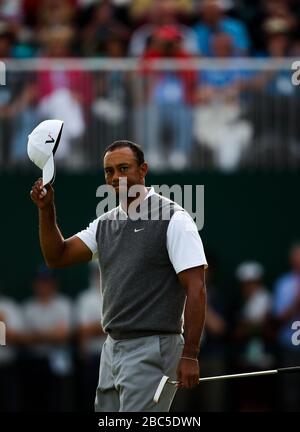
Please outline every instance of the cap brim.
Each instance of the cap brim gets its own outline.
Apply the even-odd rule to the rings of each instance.
[[[52,183],[54,180],[55,175],[55,171],[54,160],[53,155],[51,155],[47,162],[44,166],[43,171],[43,186],[44,186],[49,183]]]

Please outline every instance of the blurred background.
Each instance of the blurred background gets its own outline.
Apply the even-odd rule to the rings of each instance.
[[[55,189],[58,222],[66,238],[87,226],[96,216],[96,188],[103,183],[102,156],[104,148],[114,140],[124,138],[141,143],[150,166],[147,185],[205,185],[205,222],[200,234],[204,243],[209,264],[207,275],[208,309],[200,356],[201,375],[205,376],[300,365],[300,345],[292,344],[293,323],[300,320],[300,206],[299,201],[300,133],[300,87],[292,83],[292,62],[300,56],[300,3],[296,0],[0,0],[0,58],[6,65],[6,85],[0,85],[0,181],[2,241],[0,268],[0,318],[7,326],[7,347],[0,347],[0,411],[92,411],[102,344],[106,337],[100,326],[101,296],[98,266],[93,263],[53,272],[44,266],[38,240],[37,212],[29,197],[31,186],[40,174],[27,157],[27,136],[40,121],[51,118],[63,119],[65,123],[62,139],[56,156],[57,170]],[[300,376],[295,374],[281,378],[269,377],[218,383],[204,383],[196,389],[177,391],[172,411],[300,411]]]

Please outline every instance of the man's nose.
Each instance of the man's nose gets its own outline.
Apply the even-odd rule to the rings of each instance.
[[[114,173],[112,177],[112,183],[115,187],[115,185],[119,185],[119,181],[120,173],[118,171],[114,171]]]
[[[115,185],[120,185],[125,184],[126,180],[126,177],[122,176],[122,174],[121,173],[116,171],[113,176],[112,180],[112,184]]]

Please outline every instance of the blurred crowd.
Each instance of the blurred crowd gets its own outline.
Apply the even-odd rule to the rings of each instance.
[[[55,274],[44,266],[39,269],[32,283],[33,295],[21,304],[5,295],[0,295],[0,320],[6,324],[6,346],[0,347],[0,411],[92,411],[102,346],[106,337],[101,326],[101,278],[97,262],[90,262],[89,285],[73,300],[60,292],[58,280]],[[287,273],[279,276],[272,287],[266,287],[264,267],[261,263],[251,260],[240,263],[235,272],[237,287],[234,298],[228,299],[228,288],[217,284],[218,263],[213,256],[208,255],[207,286],[208,300],[205,330],[201,342],[200,355],[201,377],[263,370],[300,365],[300,243],[292,245],[289,255],[290,268]],[[280,377],[263,377],[205,383],[192,390],[183,389],[177,392],[172,408],[173,411],[299,411],[300,401],[300,374],[287,374]]]
[[[65,121],[63,137],[57,156],[62,167],[75,170],[97,168],[102,151],[110,142],[124,137],[140,143],[144,148],[152,169],[216,168],[229,171],[242,166],[298,166],[300,161],[299,124],[295,116],[299,109],[299,90],[291,81],[291,65],[286,68],[263,70],[245,67],[249,59],[274,60],[300,56],[300,9],[298,0],[131,0],[0,0],[0,59],[7,61],[6,86],[0,86],[0,165],[3,169],[28,166],[26,147],[27,136],[42,119],[59,118]],[[224,59],[232,61],[239,59],[231,68],[208,67],[198,70],[189,66],[192,59]],[[56,60],[56,66],[37,68],[32,62],[32,70],[9,66],[9,59]],[[108,61],[134,59],[138,62],[135,69],[127,69],[121,62],[118,67],[88,68],[90,58]],[[157,60],[172,59],[185,64],[185,68],[156,69]],[[77,66],[68,67],[65,60],[77,60]]]
[[[299,87],[293,86],[290,67],[264,68],[251,66],[251,61],[262,60],[266,62],[300,56],[300,4],[297,0],[0,0],[0,59],[6,63],[6,85],[0,85],[0,171],[31,169],[26,150],[27,136],[40,121],[51,118],[64,119],[64,128],[56,159],[58,168],[72,170],[98,170],[103,149],[114,140],[124,138],[141,143],[152,170],[214,168],[228,171],[246,167],[297,167],[300,163],[300,123],[296,115],[300,112]],[[101,327],[101,302],[99,268],[91,263],[89,286],[74,300],[60,293],[60,284],[55,274],[44,268],[39,269],[32,283],[34,295],[22,305],[0,293],[0,320],[6,323],[7,347],[0,347],[0,411],[79,410],[92,411],[102,345],[106,337]],[[290,272],[279,277],[273,286],[265,286],[264,265],[255,261],[241,263],[236,270],[237,302],[226,298],[227,289],[217,283],[218,263],[210,256],[207,279],[208,301],[206,325],[201,348],[201,376],[300,365],[299,345],[292,345],[293,323],[300,321],[300,244],[290,250]],[[173,410],[300,410],[300,377],[295,374],[276,378],[271,377],[205,384],[194,390],[178,390],[173,406]],[[156,70],[157,60],[178,61],[179,65]],[[212,60],[211,66],[191,67],[193,60]],[[57,62],[53,66],[38,67],[38,62],[44,59]],[[213,60],[225,59],[230,67],[214,66]],[[93,59],[107,62],[94,68]],[[125,66],[129,60],[136,62],[135,68]],[[29,60],[32,68],[21,63]],[[65,60],[74,60],[71,67]],[[124,60],[116,66],[116,59]]]
[[[99,266],[95,261],[90,264],[90,274],[88,287],[76,299],[72,299],[59,292],[59,283],[56,275],[50,270],[43,266],[37,271],[32,284],[33,292],[32,298],[28,298],[23,304],[17,304],[13,299],[6,296],[0,295],[0,320],[6,324],[6,346],[0,346],[0,411],[68,411],[77,410],[82,411],[93,410],[95,392],[98,376],[100,354],[106,335],[101,328],[101,299]]]
[[[24,58],[61,56],[108,57],[113,53],[119,57],[130,56],[141,56],[154,44],[156,30],[165,25],[173,25],[182,34],[184,50],[191,55],[212,56],[219,56],[213,37],[215,33],[222,33],[223,39],[216,45],[232,46],[232,55],[277,55],[284,45],[284,54],[299,54],[299,23],[300,13],[298,0],[122,0],[0,0],[0,30],[1,36],[0,57]],[[290,43],[286,44],[285,37],[289,38]],[[268,49],[269,37],[272,41]],[[64,50],[68,44],[68,53]]]

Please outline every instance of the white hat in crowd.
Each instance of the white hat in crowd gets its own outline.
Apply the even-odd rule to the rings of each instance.
[[[260,263],[253,261],[247,261],[249,262],[244,262],[240,264],[237,268],[236,273],[236,278],[241,282],[246,282],[256,280],[260,280],[263,276],[264,275],[264,271],[263,267]]]

